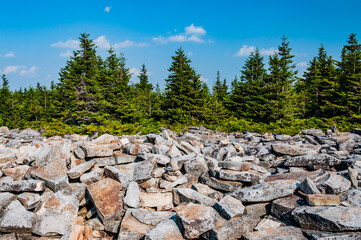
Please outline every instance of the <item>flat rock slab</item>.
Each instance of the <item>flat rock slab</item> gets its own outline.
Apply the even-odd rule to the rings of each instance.
[[[159,207],[168,205],[172,205],[173,201],[173,196],[172,192],[160,193],[161,192],[154,193],[150,193],[140,192],[140,207]]]
[[[273,151],[277,153],[282,155],[297,156],[305,155],[309,154],[309,155],[313,154],[317,154],[318,153],[314,150],[309,148],[305,148],[293,145],[285,144],[273,144],[272,147]]]
[[[135,182],[130,182],[128,186],[126,194],[124,200],[124,202],[128,207],[137,208],[139,207],[139,201],[140,203],[139,197],[140,193],[138,184]]]
[[[350,189],[351,187],[351,182],[344,177],[340,175],[332,173],[331,173],[327,175],[325,179],[320,180],[316,185],[317,185],[318,189],[321,189],[324,193],[331,194],[338,194],[346,191]]]
[[[244,185],[240,182],[234,181],[221,180],[213,177],[208,177],[210,178],[204,178],[203,177],[202,182],[212,188],[226,192],[231,192],[236,190],[237,189],[242,187]]]
[[[135,209],[131,211],[132,216],[133,216],[139,221],[145,224],[149,224],[155,226],[161,222],[169,219],[176,214],[173,212],[164,211],[160,211],[160,212],[147,209]]]
[[[138,240],[140,239],[151,230],[154,226],[142,223],[135,218],[132,214],[133,209],[128,209],[125,214],[121,222],[121,224],[118,236],[118,240]]]
[[[333,166],[339,165],[342,161],[339,159],[327,154],[313,154],[311,155],[298,156],[292,157],[288,156],[286,157],[285,166],[290,167],[310,167],[315,169],[320,168],[324,169],[328,169]]]
[[[352,189],[348,191],[347,195],[347,199],[351,204],[353,206],[361,208],[361,190],[356,189]]]
[[[123,201],[121,192],[122,188],[122,184],[110,178],[106,178],[102,180],[87,186],[88,193],[91,197],[92,201],[97,209],[98,215],[103,222],[116,219],[120,217],[123,205]]]
[[[269,229],[265,231],[260,231],[247,233],[243,235],[243,239],[248,240],[272,240],[276,239],[279,240],[305,240],[308,238],[305,238],[301,230],[297,228],[290,226],[285,226],[283,227],[276,228],[272,229]]]
[[[295,180],[277,180],[272,182],[265,182],[248,188],[238,189],[231,193],[230,195],[235,198],[241,201],[250,203],[255,202],[266,202],[271,201],[275,199],[285,197],[290,195],[294,193],[298,186],[299,182]]]
[[[173,200],[174,204],[178,205],[182,203],[189,203],[189,202],[201,204],[207,206],[213,206],[216,202],[215,200],[204,195],[192,189],[188,188],[174,188],[173,191]]]
[[[33,233],[40,236],[46,236],[63,235],[71,224],[74,217],[73,215],[65,213],[61,213],[47,210],[49,211],[46,211],[42,214],[38,216],[34,225],[32,232]]]
[[[16,181],[18,180],[22,180],[26,174],[30,167],[25,165],[23,166],[21,166],[13,168],[2,169],[3,174],[6,174],[4,175],[9,176]]]
[[[229,220],[230,219],[234,217],[237,217],[242,216],[245,210],[245,208],[242,203],[242,202],[237,199],[236,199],[231,196],[227,195],[214,205],[214,208],[224,217]]]
[[[41,199],[40,195],[35,193],[34,193],[25,192],[19,195],[18,194],[18,199],[24,206],[27,210],[34,209],[39,203]]]
[[[144,239],[147,240],[183,240],[184,238],[177,225],[175,221],[171,219],[164,221],[160,223],[146,234]]]
[[[198,238],[202,234],[215,227],[217,219],[215,211],[210,207],[197,204],[189,204],[188,207],[177,213],[176,217],[179,224],[182,230],[184,237],[191,239]]]
[[[92,228],[88,226],[84,226],[76,224],[75,224],[70,227],[69,227],[65,233],[62,237],[61,240],[86,240],[91,239],[93,238],[92,233]]]
[[[13,192],[41,192],[45,190],[45,185],[44,181],[38,180],[20,180],[18,181],[4,181],[0,182],[0,191],[4,191],[4,192],[8,191]]]
[[[68,175],[70,179],[76,179],[80,177],[80,176],[91,168],[92,168],[95,163],[94,161],[90,161],[81,164],[73,168],[72,168],[68,171]]]
[[[315,207],[303,206],[297,208],[292,211],[292,215],[302,228],[306,229],[337,232],[344,231],[361,231],[361,208],[351,207],[333,207],[321,206]]]
[[[22,206],[18,204],[17,207],[12,208],[7,210],[0,220],[0,232],[26,233],[30,233],[33,227],[34,222],[36,221],[36,217],[34,213],[28,211]]]
[[[93,157],[108,157],[113,155],[113,150],[110,148],[104,147],[100,145],[85,145],[87,146],[82,146],[82,148],[88,158]]]
[[[336,206],[340,205],[340,198],[338,195],[326,194],[310,194],[306,196],[307,203],[311,206]]]
[[[130,163],[134,162],[137,157],[133,155],[125,154],[120,151],[115,151],[114,153],[114,157],[116,161],[117,164],[121,164]]]
[[[219,173],[219,176],[221,179],[235,181],[240,181],[244,183],[248,183],[257,184],[261,183],[263,180],[263,176],[258,173],[258,172],[250,170],[248,171],[239,171],[231,170],[221,169]]]
[[[294,209],[303,205],[304,204],[301,198],[297,196],[293,195],[288,197],[277,199],[272,202],[271,209],[271,215],[279,219],[284,220],[288,222],[292,222],[292,218],[291,213]]]

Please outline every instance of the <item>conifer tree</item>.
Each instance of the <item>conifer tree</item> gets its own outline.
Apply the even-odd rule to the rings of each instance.
[[[153,87],[151,83],[149,83],[147,70],[145,64],[143,64],[139,75],[138,77],[140,82],[136,84],[138,102],[140,106],[140,110],[148,117],[150,117],[152,113],[152,93]]]
[[[11,114],[11,93],[9,89],[9,82],[5,74],[1,75],[2,83],[0,90],[0,124],[3,125],[8,125],[10,121],[9,117]]]

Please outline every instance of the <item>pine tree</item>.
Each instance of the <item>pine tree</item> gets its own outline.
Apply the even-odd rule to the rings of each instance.
[[[176,55],[172,57],[173,61],[171,66],[168,70],[170,73],[166,81],[165,99],[163,107],[167,119],[172,123],[176,122],[183,123],[188,123],[195,122],[203,118],[202,113],[203,106],[202,105],[202,100],[204,92],[202,90],[202,85],[199,74],[192,68],[190,64],[191,62],[184,53],[184,50],[181,48],[176,51]]]
[[[147,70],[145,64],[143,64],[140,73],[138,77],[139,78],[139,82],[136,86],[138,102],[139,106],[140,104],[140,109],[144,114],[145,116],[150,117],[152,113],[152,91],[153,87],[151,83],[149,83]]]
[[[228,88],[227,83],[225,78],[222,83],[219,70],[218,70],[217,73],[216,80],[213,86],[213,91],[212,98],[208,101],[209,103],[205,105],[212,106],[212,114],[214,117],[214,121],[218,121],[225,117],[227,113],[226,110],[226,106],[228,99]],[[208,91],[205,91],[205,96],[210,95]],[[205,88],[208,86],[206,85],[203,87]]]
[[[3,125],[9,125],[10,121],[9,117],[11,114],[11,93],[9,89],[9,82],[5,74],[1,75],[2,83],[0,90],[0,124]]]

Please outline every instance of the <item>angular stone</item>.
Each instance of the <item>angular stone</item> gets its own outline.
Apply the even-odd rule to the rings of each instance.
[[[312,206],[336,206],[340,205],[340,197],[337,195],[327,194],[310,194],[306,196],[306,199],[309,205]]]
[[[13,168],[2,169],[2,172],[7,176],[9,176],[15,180],[15,181],[24,179],[24,177],[29,169],[29,166],[23,165],[25,166],[21,166]]]
[[[182,156],[182,154],[178,148],[177,148],[175,144],[173,144],[169,149],[167,153],[166,152],[166,156],[173,158],[175,158],[181,156]]]
[[[37,180],[20,180],[18,181],[1,181],[0,184],[0,191],[4,191],[4,192],[8,191],[13,192],[40,192],[45,190],[45,184],[43,181]]]
[[[138,240],[140,239],[154,227],[152,225],[148,225],[140,222],[131,214],[134,209],[128,209],[125,214],[122,220],[118,236],[118,240]]]
[[[305,178],[309,177],[309,178],[313,179],[323,174],[325,172],[317,171],[311,171],[313,172],[305,171],[300,171],[302,172],[297,172],[281,173],[269,176],[264,180],[267,182],[278,180],[296,180],[300,182],[304,181],[305,179]]]
[[[133,181],[135,181],[139,183],[143,182],[151,178],[152,178],[152,173],[156,166],[152,160],[147,160],[138,163],[137,162],[134,168]]]
[[[33,178],[41,180],[45,182],[46,186],[53,190],[55,192],[60,190],[64,188],[69,185],[67,174],[66,160],[58,158],[56,159],[51,160],[53,161],[48,162],[48,164],[43,166],[35,166],[31,171],[31,175]]]
[[[126,195],[124,199],[124,202],[128,207],[137,208],[139,207],[139,201],[140,203],[139,197],[140,193],[138,184],[135,182],[130,182],[127,189]]]
[[[62,237],[61,240],[86,240],[91,239],[93,238],[92,233],[92,228],[88,226],[84,226],[76,224],[73,225],[68,227],[68,228]]]
[[[246,206],[245,208],[245,212],[244,214],[249,217],[254,218],[258,218],[270,213],[271,204],[269,203],[259,203],[255,204],[251,204]]]
[[[117,221],[109,221],[104,224],[105,231],[113,233],[118,233],[120,224],[122,222],[119,220],[115,220]]]
[[[201,176],[202,174],[208,170],[208,167],[206,162],[204,158],[199,156],[196,157],[196,158],[189,160],[188,161],[184,163],[184,171],[190,175],[197,177]]]
[[[242,187],[244,185],[240,182],[231,181],[221,180],[213,177],[210,177],[206,178],[202,178],[202,182],[212,188],[226,192],[231,192],[236,190],[237,189]]]
[[[144,239],[147,240],[183,240],[184,238],[177,225],[175,221],[171,219],[164,221],[160,223],[146,234]]]
[[[292,211],[292,215],[301,227],[306,229],[337,232],[344,231],[357,231],[361,230],[361,208],[351,207],[344,207],[336,206],[338,207],[319,206],[315,207],[303,206],[299,207]]]
[[[80,176],[91,168],[92,168],[95,163],[94,161],[90,161],[81,164],[73,168],[72,168],[68,171],[68,175],[70,179],[76,179],[80,177]]]
[[[16,234],[14,233],[10,233],[12,234],[6,234],[0,235],[0,240],[17,240]]]
[[[90,158],[91,161],[95,161],[95,165],[99,167],[109,166],[113,166],[117,164],[116,160],[114,156],[110,156],[112,157],[102,157],[94,158]]]
[[[134,162],[136,158],[136,156],[122,153],[121,151],[115,151],[114,153],[114,157],[117,164],[121,164],[130,163]]]
[[[129,181],[127,180],[127,176],[125,175],[123,171],[119,170],[119,169],[112,166],[108,166],[104,168],[104,173],[107,178],[110,178],[115,180],[121,183],[122,187],[126,189],[128,187]]]
[[[45,211],[45,212],[38,216],[36,221],[32,230],[32,233],[42,236],[46,236],[61,235],[65,234],[68,228],[71,224],[74,218],[71,214],[55,212],[53,211]]]
[[[161,179],[159,183],[159,187],[165,189],[171,189],[177,186],[182,184],[187,183],[188,180],[186,176],[182,175],[180,176],[173,182],[171,182]]]
[[[102,231],[104,230],[104,226],[100,221],[98,218],[94,218],[90,219],[84,224],[91,227],[92,229]]]
[[[350,189],[347,194],[347,198],[348,202],[350,202],[352,206],[358,207],[361,208],[361,191],[357,189]],[[0,198],[1,200],[1,196]]]
[[[341,164],[342,161],[339,159],[327,154],[319,154],[315,155],[306,155],[302,156],[288,157],[287,155],[284,165],[288,167],[306,167],[327,169],[334,166]]]
[[[36,220],[36,218],[35,214],[27,210],[17,201],[16,207],[11,207],[10,204],[4,215],[1,217],[0,222],[0,232],[26,233],[31,232],[33,225]]]
[[[330,194],[338,194],[346,191],[350,189],[351,187],[351,182],[342,176],[337,174],[332,173],[328,174],[327,174],[325,179],[320,179],[317,183],[317,187],[325,193]]]
[[[248,240],[275,240],[273,239],[282,240],[305,240],[308,238],[305,238],[301,230],[297,228],[290,226],[283,226],[285,227],[280,227],[272,229],[267,229],[269,230],[265,231],[250,232],[243,235],[243,239]]]
[[[357,169],[351,168],[349,166],[348,171],[348,173],[350,180],[352,184],[352,187],[356,189],[358,188],[358,181],[357,176],[358,178],[358,173]]]
[[[18,199],[23,205],[26,209],[27,210],[34,209],[39,203],[41,199],[40,195],[35,193],[30,193],[26,192],[19,195],[18,194]]]
[[[73,150],[73,151],[76,157],[78,157],[80,159],[85,159],[85,153],[81,147],[79,147]]]
[[[292,222],[292,218],[291,213],[296,207],[300,207],[303,203],[301,198],[293,195],[289,197],[277,199],[272,202],[271,211],[272,216],[273,216],[279,219],[284,220],[288,222]]]
[[[305,194],[320,194],[320,192],[317,187],[315,183],[309,178],[307,177],[302,183],[301,181],[300,188]]]
[[[92,169],[93,170],[88,173],[83,174],[80,178],[80,181],[85,184],[90,184],[98,181],[101,180],[104,172],[105,171],[97,166],[96,166]]]
[[[191,239],[198,238],[202,234],[208,231],[216,226],[216,214],[213,208],[207,206],[196,204],[189,204],[186,208],[179,212],[177,212],[176,219],[179,224],[182,231],[184,237]]]
[[[283,224],[281,222],[275,221],[268,219],[262,219],[257,225],[255,228],[256,231],[264,231],[270,229],[274,229],[279,227]]]
[[[157,163],[158,164],[162,165],[166,165],[170,162],[170,158],[167,156],[166,156],[159,154],[143,153],[141,153],[137,156],[145,160],[150,160]]]
[[[108,144],[113,143],[111,142],[116,140],[118,139],[114,136],[109,134],[104,134],[100,136],[91,142],[94,144],[100,145],[103,144]]]
[[[272,147],[273,151],[274,151],[279,154],[293,156],[297,156],[309,154],[310,155],[314,155],[318,153],[316,151],[312,149],[299,147],[294,145],[282,144],[273,144]]]
[[[244,234],[253,230],[259,220],[247,217],[235,217],[237,218],[232,218],[231,220],[224,222],[220,224],[217,221],[217,226],[205,234],[207,239],[216,240],[232,240],[241,239]]]
[[[174,188],[173,191],[173,200],[174,204],[178,205],[182,203],[190,203],[188,202],[196,203],[207,206],[213,206],[216,202],[215,200],[204,195],[192,189],[188,188]]]
[[[290,195],[294,193],[298,186],[300,182],[293,180],[278,180],[271,182],[266,182],[247,188],[234,190],[230,195],[243,202],[250,202],[248,203],[257,202],[264,202],[271,201],[275,199],[285,197]]]
[[[361,235],[361,232],[326,232],[310,230],[303,231],[303,232],[305,236],[309,239],[326,240],[356,240],[360,239]]]
[[[263,181],[263,177],[257,172],[251,170],[247,171],[239,171],[222,169],[221,170],[219,173],[219,176],[221,179],[235,181],[240,181],[244,183],[248,183],[257,184],[261,183]]]
[[[109,148],[104,147],[100,145],[91,145],[89,144],[85,146],[82,146],[82,148],[88,158],[93,157],[108,157],[113,155],[113,150]]]
[[[217,200],[219,200],[224,197],[223,196],[224,194],[211,188],[207,185],[199,183],[195,183],[197,184],[193,184],[191,188],[204,195],[214,199]]]
[[[98,215],[103,223],[109,220],[113,220],[118,218],[121,216],[121,212],[123,205],[122,196],[121,191],[122,187],[121,183],[109,178],[106,178],[102,180],[87,186],[87,189],[91,197],[92,201],[97,209]]]
[[[161,222],[171,218],[171,217],[175,215],[175,213],[174,212],[162,211],[160,212],[147,209],[133,209],[131,213],[137,220],[145,224],[147,224],[155,226]]]
[[[243,215],[245,210],[245,208],[242,203],[242,202],[228,195],[223,198],[217,203],[215,203],[214,208],[225,218],[229,220],[230,219],[234,217],[238,217]]]
[[[246,162],[242,162],[228,161],[223,161],[218,163],[218,166],[221,168],[232,170],[241,171],[246,171],[250,169],[250,164]]]
[[[140,192],[140,207],[159,207],[167,205],[172,205],[173,201],[173,196],[172,192],[168,192],[162,193],[158,192],[154,193],[150,193]]]

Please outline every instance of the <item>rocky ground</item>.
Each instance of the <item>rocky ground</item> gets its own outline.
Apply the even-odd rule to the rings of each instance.
[[[248,240],[265,239],[361,239],[361,184],[361,129],[355,129],[351,132],[339,132],[333,127],[326,133],[316,129],[308,129],[295,136],[273,134],[241,133],[220,133],[192,126],[187,133],[179,134],[165,129],[159,134],[124,136],[105,135],[92,137],[75,135],[46,138],[39,133],[30,129],[22,131],[1,127],[0,135],[0,240],[9,239],[160,239],[244,239]]]

